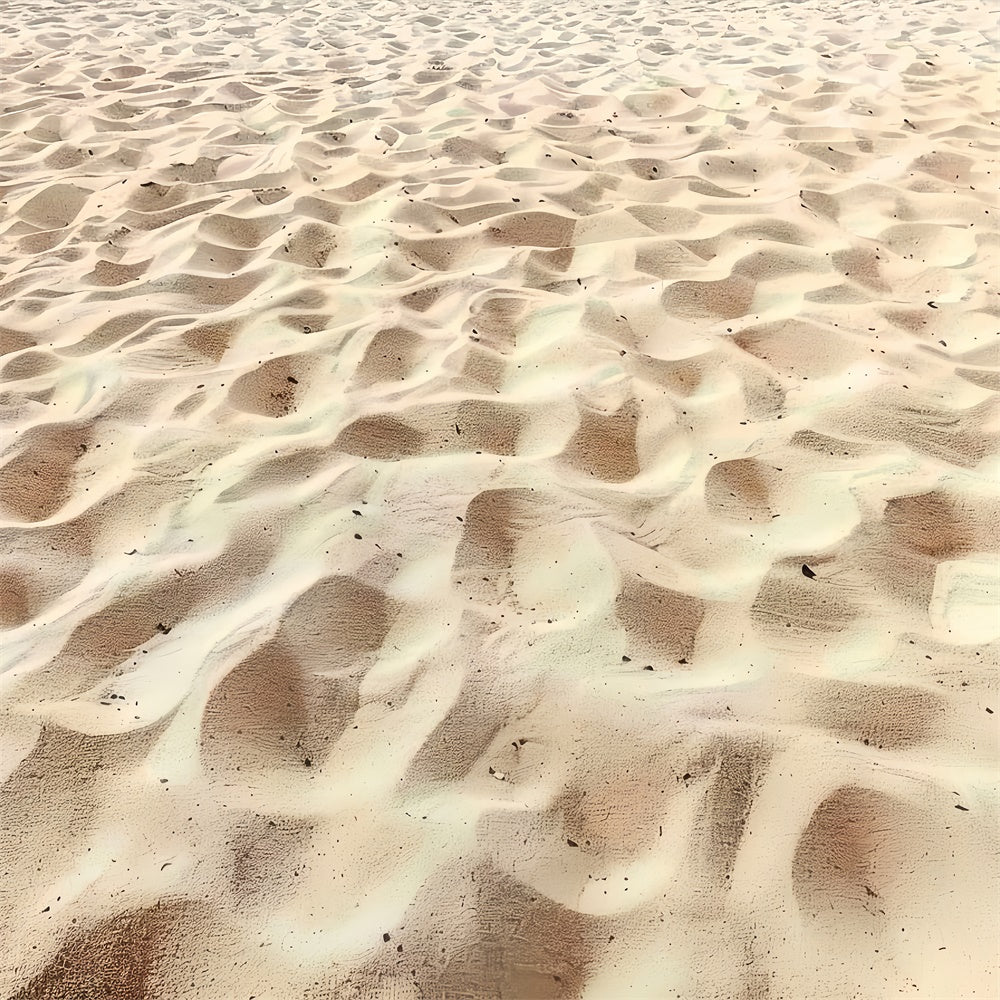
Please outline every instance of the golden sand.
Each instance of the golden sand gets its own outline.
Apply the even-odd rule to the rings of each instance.
[[[996,12],[973,0],[742,2],[233,4],[226,2],[10,2],[0,37],[0,407],[0,623],[3,627],[0,994],[18,1000],[382,1000],[996,998],[999,993],[997,641],[1000,636],[998,59]]]

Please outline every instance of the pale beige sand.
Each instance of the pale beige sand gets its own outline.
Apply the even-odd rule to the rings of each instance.
[[[14,3],[4,5],[0,134],[0,323],[5,430],[0,486],[3,655],[0,995],[19,998],[747,998],[997,997],[997,690],[1000,391],[996,15],[977,2],[456,3],[266,6],[184,2]]]

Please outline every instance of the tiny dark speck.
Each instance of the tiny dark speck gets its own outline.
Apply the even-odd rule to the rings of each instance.
[[[622,658],[622,662],[631,662],[631,658],[627,655],[623,655]]]
[[[298,384],[298,380],[292,376],[288,375],[290,376],[287,376],[287,381],[293,384]]]
[[[802,564],[801,568],[803,575],[810,579],[814,579],[816,577],[816,573],[806,564]]]
[[[578,847],[578,843],[575,841],[571,839],[567,838],[567,842],[568,846],[573,847]]]
[[[955,808],[961,811],[969,811],[968,808],[958,804],[957,805],[956,803]]]
[[[994,714],[993,710],[989,707],[986,707],[986,712],[989,714]]]
[[[390,939],[390,935],[388,932],[384,932],[382,936],[384,942],[388,942]]]
[[[355,532],[354,537],[355,539],[360,540],[362,539],[362,536],[360,534],[356,533]]]

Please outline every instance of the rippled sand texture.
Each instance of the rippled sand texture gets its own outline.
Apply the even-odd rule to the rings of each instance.
[[[998,996],[997,690],[1000,391],[996,22],[985,6],[970,2],[475,4],[267,6],[120,1],[4,7],[0,136],[0,321],[4,434],[0,489],[3,643],[0,994],[13,998],[163,998],[303,1000],[541,998],[986,998]]]

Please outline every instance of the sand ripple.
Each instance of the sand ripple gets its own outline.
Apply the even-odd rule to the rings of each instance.
[[[984,997],[996,995],[997,870],[998,408],[997,50],[994,19],[978,4],[927,2],[609,4],[264,5],[80,2],[35,6],[17,0],[0,54],[0,404],[7,427],[0,467],[0,617],[4,647],[2,995],[14,997],[310,998]]]

